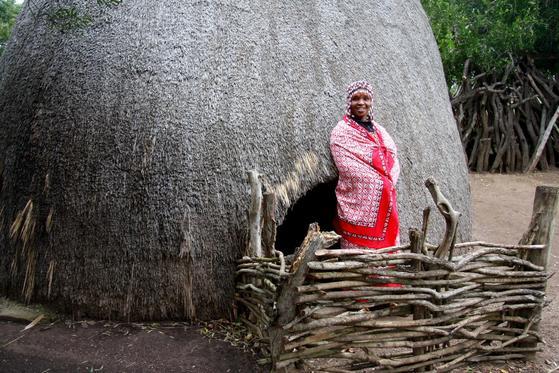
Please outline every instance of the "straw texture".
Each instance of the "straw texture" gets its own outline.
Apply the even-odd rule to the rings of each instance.
[[[211,318],[229,315],[233,304],[235,264],[246,244],[247,170],[255,169],[267,176],[263,183],[278,195],[277,219],[280,225],[290,205],[313,187],[336,177],[327,146],[330,131],[344,111],[344,85],[359,78],[370,80],[376,92],[375,118],[388,129],[398,144],[403,172],[399,187],[402,227],[419,226],[421,217],[414,213],[431,202],[420,181],[434,175],[462,214],[461,239],[469,238],[469,186],[459,138],[453,119],[437,47],[419,1],[331,2],[270,1],[126,1],[116,7],[100,8],[92,1],[58,1],[90,12],[94,23],[87,28],[63,33],[48,27],[45,15],[54,8],[50,0],[26,2],[0,64],[0,293],[27,299],[50,300],[77,314],[118,319]],[[16,218],[26,224],[13,237],[10,230]]]

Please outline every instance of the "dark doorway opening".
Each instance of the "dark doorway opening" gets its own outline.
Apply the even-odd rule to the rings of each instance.
[[[292,254],[305,238],[309,224],[316,222],[319,224],[321,231],[329,231],[333,230],[333,224],[336,213],[336,205],[335,188],[337,183],[337,179],[328,182],[319,184],[309,191],[303,196],[289,209],[283,223],[277,228],[276,248],[287,255]]]

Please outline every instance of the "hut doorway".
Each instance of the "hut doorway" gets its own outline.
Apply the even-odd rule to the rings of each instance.
[[[336,215],[336,205],[335,188],[338,180],[336,179],[324,183],[318,184],[299,199],[295,204],[290,207],[282,224],[277,229],[276,244],[276,248],[281,251],[286,255],[292,254],[305,238],[309,224],[316,222],[318,223],[322,231],[329,231],[333,230],[333,222]]]

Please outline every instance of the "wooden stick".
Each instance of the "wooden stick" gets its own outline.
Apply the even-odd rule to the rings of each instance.
[[[292,327],[292,332],[305,331],[328,326],[353,325],[381,328],[393,328],[416,327],[437,325],[462,316],[471,312],[470,310],[463,310],[451,314],[431,319],[413,320],[401,319],[403,320],[375,320],[375,315],[364,313],[345,316],[340,316],[324,319],[311,321],[303,324],[298,324]],[[478,312],[491,312],[500,310],[501,305],[497,304],[478,308]]]
[[[394,341],[401,341],[406,340],[409,338],[424,337],[428,337],[430,333],[415,331],[404,330],[395,332],[376,332],[370,329],[365,329],[365,332],[361,332],[350,334],[345,335],[341,337],[337,337],[333,339],[337,341],[348,342],[354,342],[358,343],[363,342],[369,342]],[[447,334],[442,336],[448,336],[450,333],[445,333]]]
[[[516,271],[512,268],[508,267],[508,271],[490,268],[482,268],[474,269],[473,272],[482,274],[487,275],[499,277],[548,277],[550,274],[546,272],[534,271]]]
[[[428,219],[430,210],[424,210],[423,219],[423,232],[415,229],[410,229],[409,234],[411,253],[421,254],[424,249],[424,242],[428,224]],[[419,320],[424,319],[426,315],[425,309],[421,303],[413,304],[413,320]],[[423,355],[426,351],[426,346],[422,345],[413,346],[413,355]],[[415,261],[415,269],[419,274],[423,269],[423,265],[421,261]],[[416,343],[420,343],[423,339],[422,337],[415,339]],[[424,372],[426,368],[422,367],[417,370],[419,372]],[[436,344],[447,342],[447,341],[436,342]]]
[[[429,224],[429,220],[431,209],[430,207],[426,207],[423,211],[422,227],[421,232],[422,230],[422,241],[420,247],[421,245],[421,253],[427,255],[427,251],[425,247],[425,243],[427,239],[428,230]]]
[[[530,251],[526,259],[534,264],[547,269],[552,249],[551,244],[554,231],[554,223],[559,204],[559,188],[546,186],[537,186],[533,206],[532,221],[538,228],[532,239],[531,244],[541,244],[545,246],[545,250],[539,251]]]
[[[252,284],[248,284],[240,285],[242,284],[237,284],[236,289],[244,291],[252,291],[263,296],[270,297],[268,298],[272,299],[276,296],[272,292],[266,289],[261,289]]]
[[[334,291],[301,295],[296,299],[295,303],[299,304],[312,302],[318,300],[328,300],[349,298],[350,299],[374,299],[375,303],[388,302],[393,302],[406,300],[429,299],[431,296],[424,294],[403,294],[397,295],[393,294],[385,295],[380,295],[374,290],[359,291],[355,290],[347,290],[345,291]]]
[[[377,362],[381,365],[392,367],[398,367],[411,364],[428,361],[434,359],[438,358],[443,356],[452,355],[465,349],[474,348],[474,346],[481,345],[482,341],[464,341],[466,342],[459,343],[450,347],[445,348],[433,351],[433,352],[411,357],[394,360],[384,359],[378,359]]]
[[[488,264],[493,265],[496,263],[509,263],[514,264],[519,266],[523,266],[534,271],[545,271],[544,267],[535,265],[531,262],[515,257],[498,255],[492,256],[488,255],[482,259],[484,262],[488,262]],[[466,270],[467,267],[463,269]]]
[[[485,356],[475,356],[468,359],[469,361],[474,362],[490,361],[499,360],[503,360],[505,361],[511,359],[523,359],[527,357],[523,354],[509,354],[507,355],[499,355],[491,356],[493,355]]]
[[[316,255],[318,257],[336,257],[358,255],[381,254],[397,252],[398,251],[409,250],[410,246],[408,245],[401,245],[380,249],[373,249],[375,250],[367,249],[335,249],[337,250],[327,249],[317,250]]]
[[[283,348],[283,336],[285,335],[284,326],[291,322],[296,317],[295,300],[297,293],[296,289],[304,283],[308,269],[307,263],[316,258],[315,253],[317,250],[326,248],[331,246],[336,242],[339,237],[334,233],[321,233],[317,224],[311,224],[306,237],[296,254],[292,266],[292,274],[282,288],[277,301],[278,317],[274,325],[269,331],[271,344],[272,361],[276,368]]]
[[[546,245],[524,245],[520,244],[516,245],[504,244],[498,244],[490,243],[482,241],[472,241],[474,242],[458,243],[454,246],[457,248],[464,248],[476,246],[489,247],[495,247],[509,249],[518,249],[535,250],[544,249]]]
[[[559,104],[554,114],[549,122],[545,131],[541,137],[539,141],[538,146],[536,150],[533,154],[528,167],[524,172],[532,172],[535,168],[540,159],[542,153],[546,145],[552,130],[559,116]]]
[[[241,263],[237,265],[237,269],[243,269],[248,268],[246,269],[255,268],[267,268],[271,269],[280,270],[281,266],[277,264],[271,262],[267,262],[261,263],[263,262],[250,261],[252,262],[238,262]]]
[[[262,185],[257,171],[252,170],[248,172],[248,180],[250,185],[251,195],[251,202],[248,215],[249,219],[249,241],[247,249],[247,255],[251,256],[262,257],[263,255],[261,243],[262,236],[261,232],[262,226]]]
[[[338,279],[359,278],[364,278],[363,274],[351,272],[309,272],[308,277],[317,280]]]
[[[237,263],[277,263],[279,259],[273,257],[269,258],[259,257],[255,257],[243,256],[241,259],[237,260]]]
[[[285,350],[288,351],[298,347],[313,343],[321,342],[325,340],[330,340],[336,342],[351,342],[353,339],[346,340],[342,337],[349,335],[355,335],[350,333],[355,332],[356,328],[352,327],[335,327],[333,328],[327,328],[321,329],[318,333],[307,336],[302,339],[293,340],[286,344],[285,345]]]
[[[535,194],[530,227],[537,227],[530,236],[530,241],[524,243],[533,244],[542,244],[546,246],[546,250],[536,251],[530,251],[526,253],[526,259],[538,266],[542,266],[546,270],[548,269],[552,249],[551,245],[554,234],[555,218],[559,204],[559,188],[555,187],[541,186],[537,186]],[[532,315],[530,317],[527,310],[519,314],[522,316],[532,318],[541,316],[541,308],[536,316]],[[521,343],[518,347],[536,347],[536,343]],[[535,322],[532,328],[535,332],[539,330],[539,322]],[[546,287],[546,281],[543,286],[544,292]],[[522,239],[527,237],[526,233]],[[557,110],[554,116],[557,116]]]
[[[263,194],[262,207],[262,226],[261,230],[262,234],[262,248],[264,257],[274,257],[277,227],[277,223],[275,215],[277,202],[275,193],[271,192],[267,192]]]
[[[283,252],[274,249],[272,254],[276,256],[279,258],[280,264],[279,268],[280,274],[281,275],[287,274],[286,273],[286,267],[285,258]]]
[[[382,254],[372,254],[367,254],[367,259],[372,262],[375,261],[382,261],[391,264],[392,261],[400,259],[406,259],[419,260],[425,263],[439,266],[454,271],[456,266],[456,265],[446,260],[420,254],[408,253]],[[347,262],[347,266],[353,266],[357,268],[367,267],[367,263],[364,263],[356,261],[337,262],[310,262],[311,269],[324,270],[328,271],[330,267],[334,270],[339,269],[350,269],[345,267]],[[487,253],[500,253],[505,254],[508,252],[503,249],[491,248],[489,250],[495,250],[493,251],[484,252],[479,255],[484,255]],[[477,257],[473,257],[471,260],[475,259]]]
[[[365,281],[337,281],[335,282],[331,282],[314,284],[310,285],[301,286],[297,287],[297,293],[313,292],[317,291],[320,292],[326,290],[337,289],[350,288],[356,286],[365,286],[371,284]]]
[[[271,269],[263,269],[259,268],[257,269],[241,269],[237,271],[236,272],[237,275],[244,274],[249,274],[253,276],[264,278],[269,278],[275,280],[279,280],[280,276],[279,271],[275,271]]]
[[[452,251],[452,246],[454,242],[455,238],[458,221],[460,214],[458,211],[454,210],[447,198],[442,194],[434,178],[428,178],[425,183],[432,197],[435,204],[439,211],[443,216],[446,222],[446,228],[443,240],[435,252],[435,257],[441,258]]]

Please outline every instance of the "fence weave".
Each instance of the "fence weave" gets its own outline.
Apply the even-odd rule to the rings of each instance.
[[[306,263],[308,272],[304,284],[297,287],[295,303],[297,317],[284,327],[281,350],[274,368],[286,367],[298,361],[332,371],[338,371],[374,368],[374,372],[449,371],[469,363],[497,359],[523,358],[539,349],[540,336],[534,326],[539,320],[545,297],[545,286],[548,275],[543,268],[525,260],[527,250],[540,250],[542,245],[505,247],[496,244],[466,243],[459,246],[472,246],[467,254],[447,260],[435,257],[423,247],[421,253],[410,252],[410,245],[377,251],[320,249],[316,251],[316,260]],[[276,258],[244,258],[240,261],[238,269],[237,299],[245,311],[242,321],[265,339],[269,328],[277,317],[275,303],[278,287],[284,281]]]

